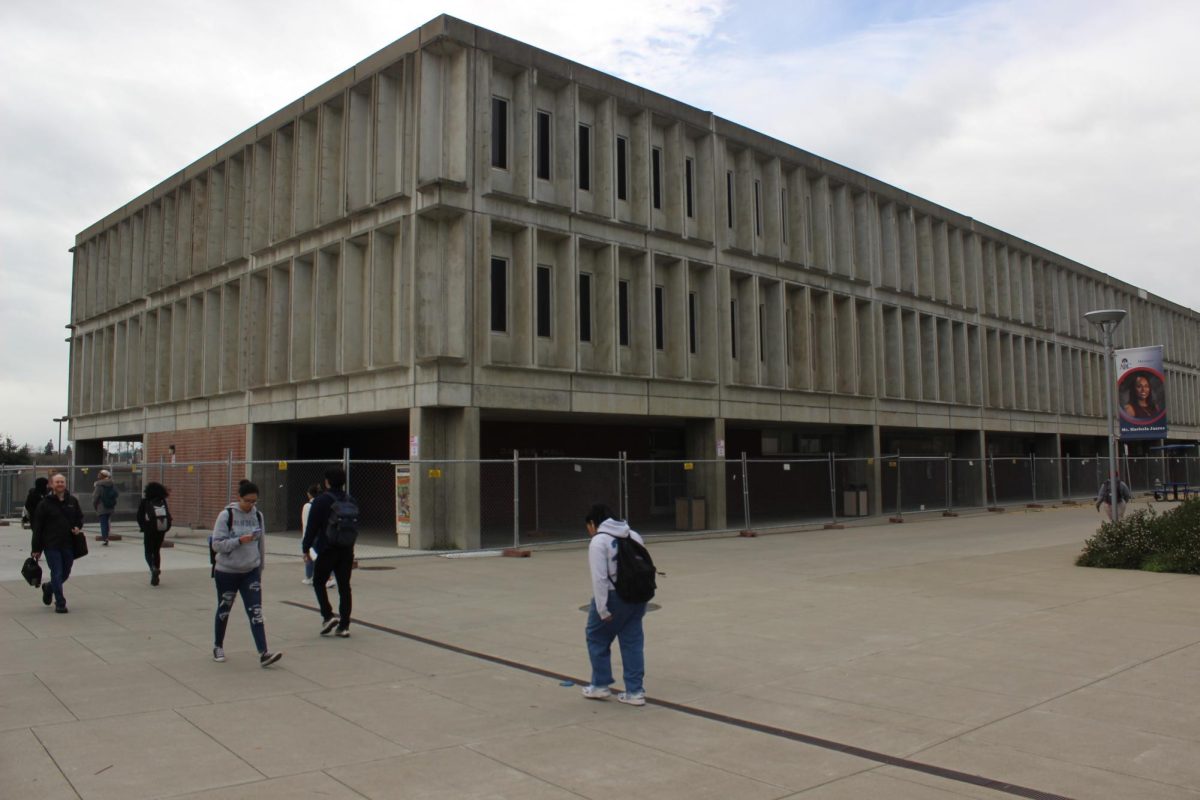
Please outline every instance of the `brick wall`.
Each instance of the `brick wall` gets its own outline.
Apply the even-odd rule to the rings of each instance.
[[[211,428],[147,434],[145,445],[145,481],[161,481],[170,491],[169,505],[177,527],[211,528],[216,517],[231,499],[230,478],[234,489],[246,472],[245,459],[247,430],[245,424]],[[231,450],[234,462],[233,475],[229,475],[228,460]],[[175,444],[175,464],[171,463],[170,444]]]

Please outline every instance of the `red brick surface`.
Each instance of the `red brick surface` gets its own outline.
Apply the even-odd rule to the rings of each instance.
[[[216,517],[231,499],[231,487],[236,488],[237,481],[245,477],[246,425],[232,425],[212,428],[147,434],[144,459],[145,479],[162,482],[170,491],[169,502],[176,526],[211,527]],[[228,464],[230,451],[233,453],[233,473],[231,477]],[[174,464],[169,449],[171,443],[176,447]]]

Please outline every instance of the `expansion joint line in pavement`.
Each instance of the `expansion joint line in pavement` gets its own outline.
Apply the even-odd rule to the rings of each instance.
[[[1065,796],[867,749],[807,734],[653,697],[646,697],[646,703],[688,715],[779,738],[785,739],[874,762],[1032,800],[1072,800]],[[356,625],[476,659],[544,677],[581,684],[587,683],[575,677],[516,661],[485,653],[357,618],[352,621]],[[317,607],[289,600],[279,602],[301,609],[319,612]]]

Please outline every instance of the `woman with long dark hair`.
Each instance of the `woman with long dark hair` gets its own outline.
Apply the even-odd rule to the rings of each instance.
[[[160,582],[161,562],[161,549],[166,533],[171,527],[172,519],[167,502],[170,492],[163,484],[151,481],[145,485],[142,499],[137,510],[137,523],[143,535],[145,558],[151,574],[150,582],[152,586],[158,586]]]

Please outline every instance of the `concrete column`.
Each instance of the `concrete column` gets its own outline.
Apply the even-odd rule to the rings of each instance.
[[[410,455],[413,459],[411,490],[412,508],[412,548],[429,549],[435,546],[474,549],[481,547],[480,521],[479,436],[480,432],[479,409],[472,407],[445,408],[441,407],[417,407],[410,410],[410,435],[416,437],[417,452]]]
[[[694,497],[704,497],[706,505],[706,528],[721,529],[727,527],[727,506],[725,474],[726,468],[724,455],[718,457],[718,442],[722,443],[720,450],[724,451],[725,429],[725,420],[720,418],[689,420],[686,425],[686,441],[685,446],[687,457],[704,463],[697,463],[692,471],[687,473],[688,495]]]
[[[987,457],[988,459],[986,432],[982,430],[977,432],[978,440],[978,445],[982,467],[979,471],[980,497],[984,499],[982,505],[987,506],[994,501],[989,501],[988,496],[989,487]]]

